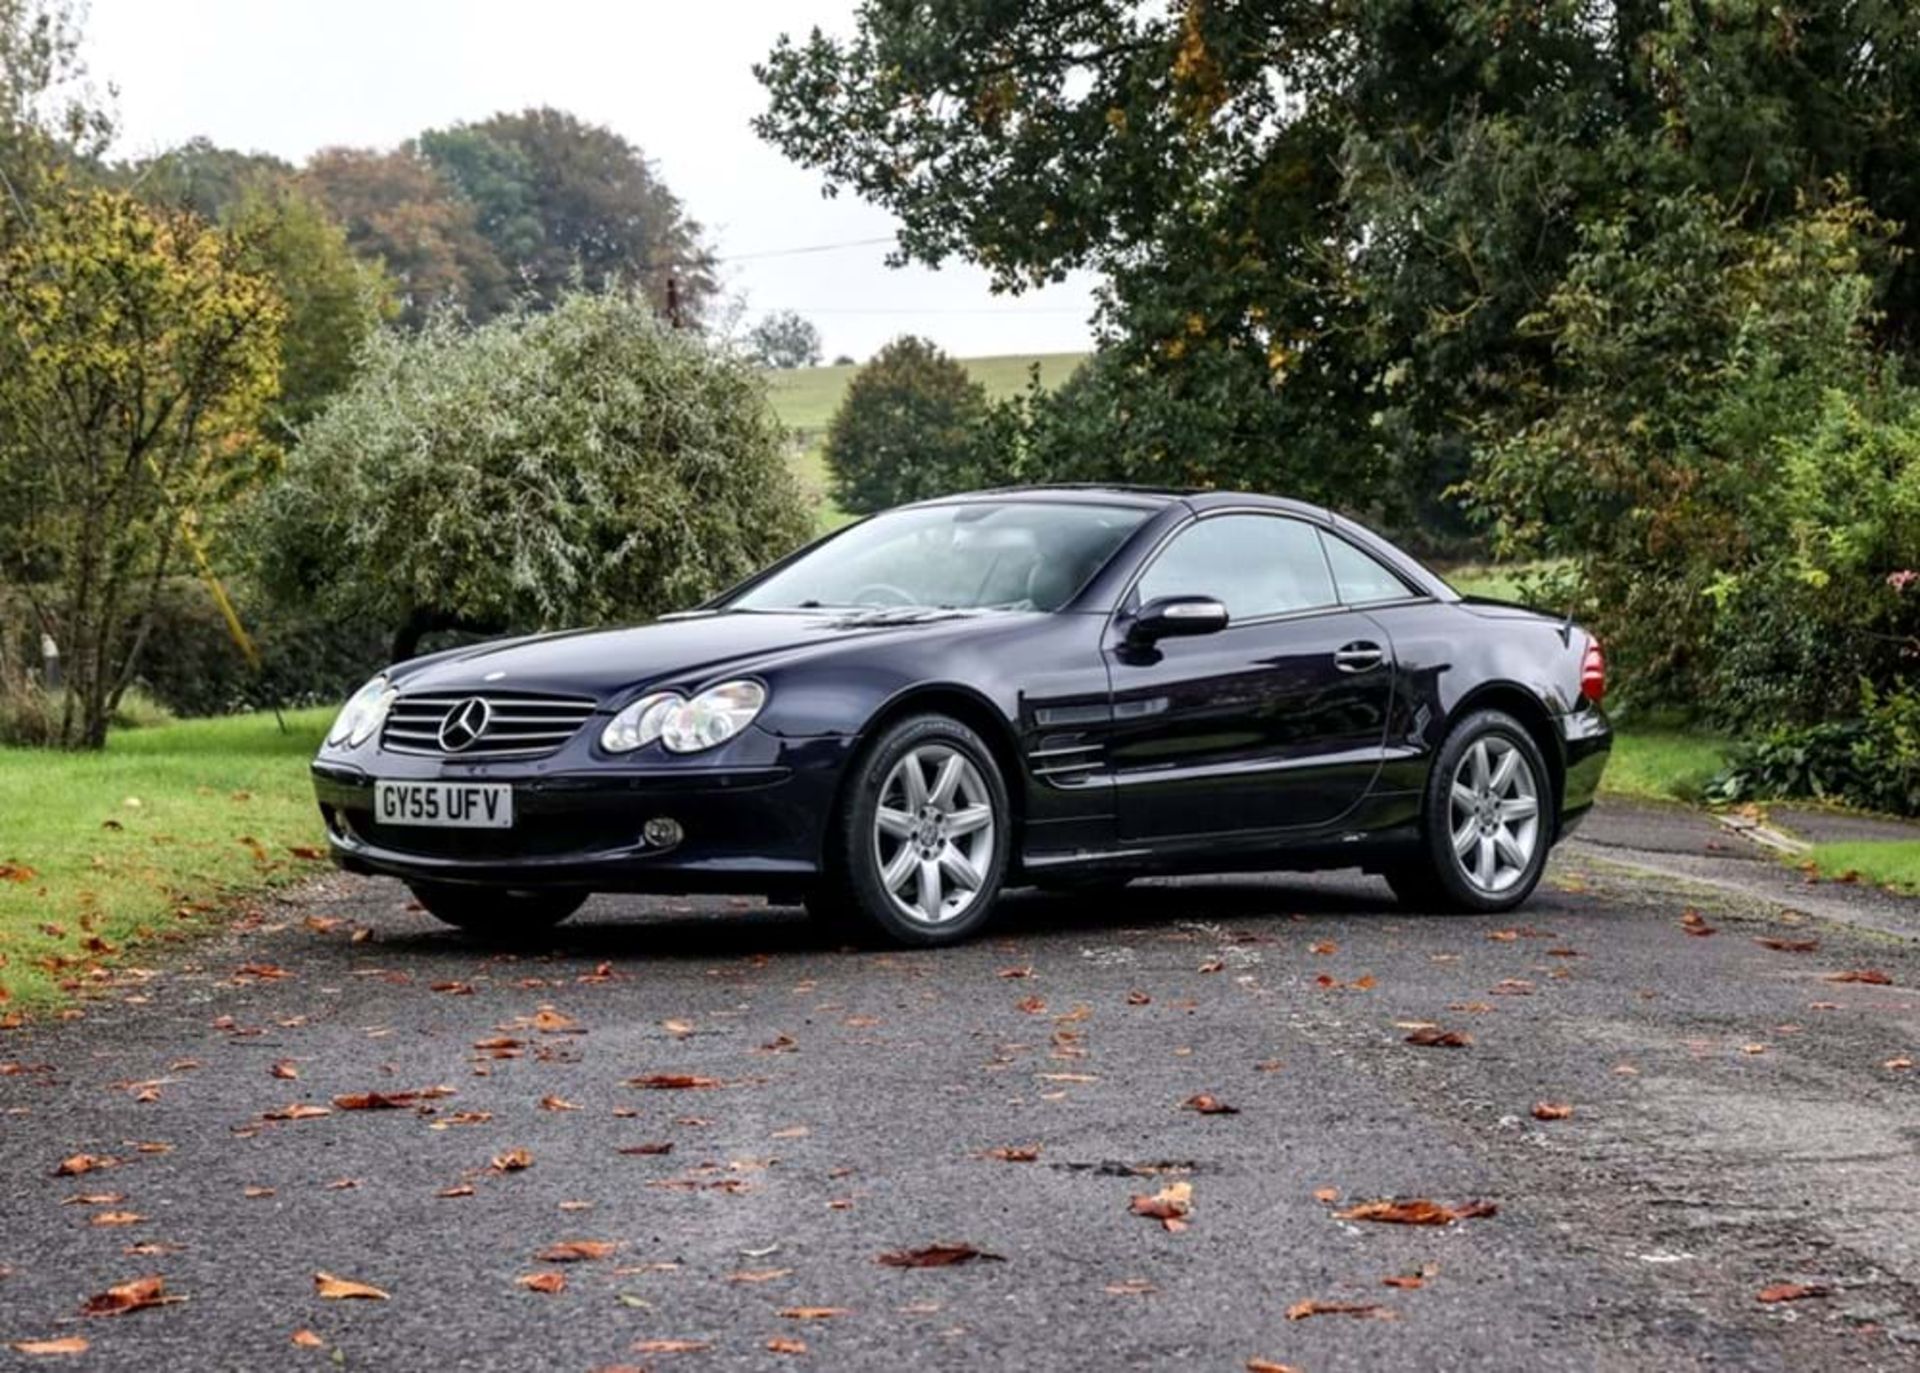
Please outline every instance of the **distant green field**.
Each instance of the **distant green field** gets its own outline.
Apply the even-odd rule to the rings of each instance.
[[[859,365],[764,371],[775,412],[797,434],[798,446],[794,459],[795,471],[817,504],[817,526],[826,533],[852,518],[836,508],[828,495],[829,477],[822,450],[827,427]],[[1059,386],[1085,358],[1085,353],[1060,353],[959,359],[960,363],[996,399],[1025,390],[1031,368],[1038,365],[1043,385]]]
[[[764,372],[775,409],[783,422],[812,439],[825,430],[859,364]],[[1044,385],[1058,386],[1086,356],[1080,352],[1055,354],[998,356],[958,360],[993,397],[1012,395],[1025,388],[1030,367],[1038,364]]]

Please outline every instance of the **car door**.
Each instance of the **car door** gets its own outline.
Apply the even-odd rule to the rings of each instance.
[[[1140,841],[1316,827],[1333,823],[1361,802],[1379,769],[1393,689],[1388,637],[1366,613],[1341,606],[1315,526],[1278,514],[1230,511],[1203,516],[1177,532],[1151,559],[1109,632],[1107,655],[1114,706],[1108,759],[1115,786],[1120,837]],[[1224,630],[1141,645],[1128,640],[1127,611],[1168,596],[1205,596],[1221,601],[1230,617]]]

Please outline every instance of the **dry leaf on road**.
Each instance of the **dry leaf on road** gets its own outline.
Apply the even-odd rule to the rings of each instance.
[[[1170,1184],[1151,1196],[1137,1194],[1131,1197],[1129,1208],[1133,1214],[1159,1220],[1167,1231],[1176,1233],[1185,1229],[1191,1214],[1192,1200],[1192,1185],[1183,1181]]]
[[[1768,1286],[1756,1294],[1755,1300],[1762,1303],[1773,1304],[1827,1296],[1832,1289],[1824,1285],[1781,1283]]]
[[[1284,1315],[1288,1321],[1297,1321],[1320,1315],[1344,1315],[1365,1319],[1397,1319],[1393,1312],[1376,1304],[1356,1303],[1334,1303],[1308,1299],[1296,1303],[1288,1308]]]
[[[1415,1225],[1449,1225],[1463,1219],[1492,1216],[1498,1212],[1493,1202],[1471,1201],[1457,1207],[1448,1207],[1424,1198],[1403,1200],[1377,1200],[1362,1203],[1334,1215],[1339,1220]]]
[[[987,1149],[982,1153],[981,1157],[994,1160],[1012,1163],[1025,1163],[1037,1161],[1041,1153],[1041,1145],[1005,1146]]]
[[[163,1277],[155,1275],[137,1279],[111,1287],[106,1292],[89,1297],[81,1308],[82,1314],[90,1316],[116,1315],[155,1306],[184,1301],[184,1297],[167,1294]]]
[[[880,1255],[875,1261],[881,1265],[900,1268],[920,1268],[952,1266],[978,1260],[998,1262],[1003,1261],[1002,1256],[981,1250],[971,1244],[954,1243],[950,1244],[936,1244],[918,1249],[887,1252]]]
[[[314,1274],[314,1283],[317,1296],[323,1299],[334,1300],[358,1299],[383,1301],[390,1299],[390,1294],[376,1287],[321,1271]]]
[[[15,1342],[10,1347],[20,1354],[32,1356],[50,1356],[75,1355],[87,1352],[90,1344],[85,1337],[74,1335],[43,1340],[31,1340]]]

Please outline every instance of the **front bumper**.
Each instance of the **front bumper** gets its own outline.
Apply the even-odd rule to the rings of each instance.
[[[312,766],[313,781],[335,860],[348,871],[438,882],[661,893],[723,892],[782,895],[804,888],[819,873],[826,821],[852,741],[837,736],[787,741],[764,735],[715,759],[645,757],[634,763],[566,756],[509,764],[468,763],[363,749],[343,758],[323,754]],[[513,786],[515,822],[510,830],[450,829],[384,824],[374,818],[375,781],[506,782]],[[648,819],[669,818],[679,823],[683,837],[671,846],[648,845],[641,833]]]

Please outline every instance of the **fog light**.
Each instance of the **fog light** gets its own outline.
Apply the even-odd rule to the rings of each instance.
[[[647,845],[657,848],[667,848],[678,844],[684,836],[683,828],[676,820],[666,817],[655,817],[647,821],[643,828],[642,837]]]

